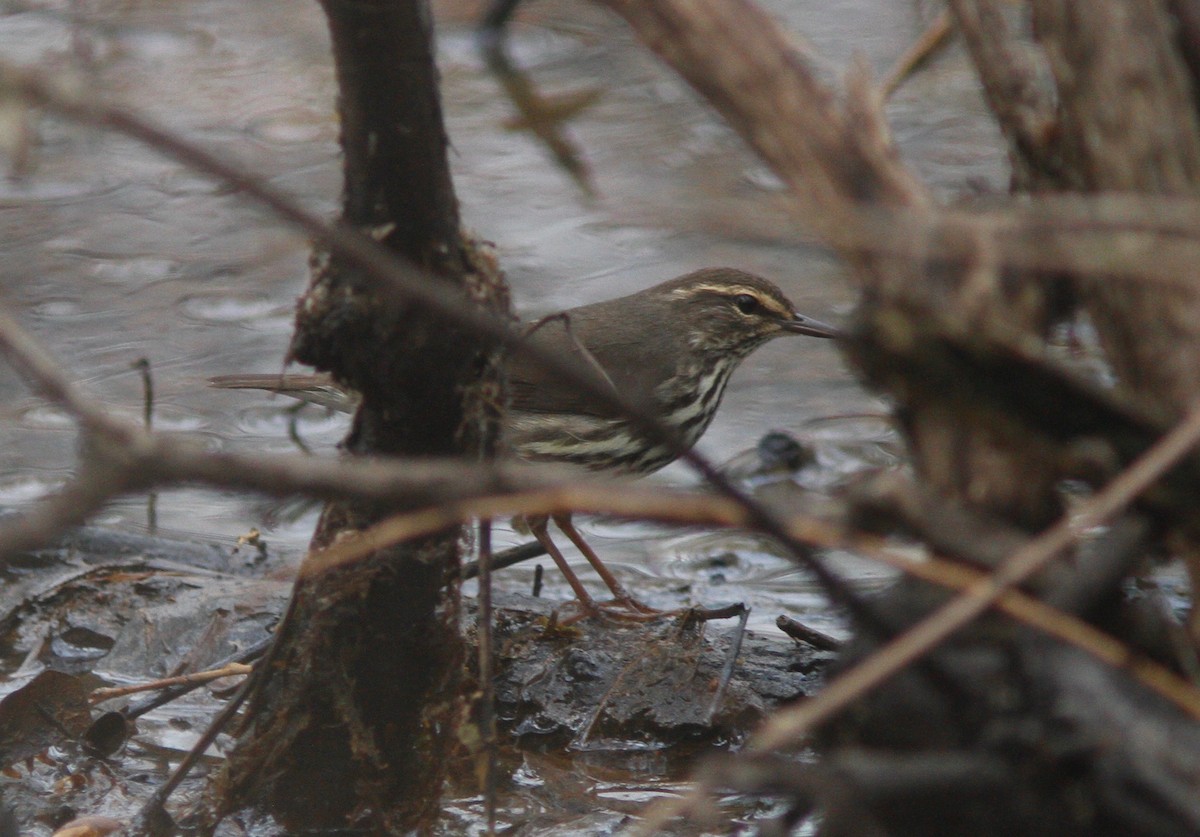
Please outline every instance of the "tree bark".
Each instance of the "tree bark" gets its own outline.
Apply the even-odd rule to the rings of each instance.
[[[1084,192],[1134,192],[1167,196],[1196,195],[1200,189],[1200,119],[1196,113],[1194,83],[1176,37],[1175,23],[1165,1],[1131,3],[1108,0],[1078,4],[1059,0],[1037,0],[1033,4],[1035,29],[1057,86],[1058,114],[1057,145],[1073,189]],[[1094,278],[1080,287],[1085,305],[1093,317],[1105,349],[1120,378],[1142,400],[1180,416],[1200,392],[1200,298],[1195,293]],[[1114,249],[1123,246],[1119,236],[1108,244]]]
[[[289,829],[379,834],[426,830],[436,812],[462,709],[463,647],[458,628],[459,592],[444,581],[458,565],[461,533],[458,527],[375,553],[365,560],[301,578],[269,659],[257,672],[238,742],[216,787],[215,816],[245,805],[260,806]],[[429,8],[417,0],[322,0],[332,35],[345,161],[343,220],[427,271],[428,281],[447,283],[494,311],[507,312],[507,293],[494,268],[463,240],[446,155]],[[343,447],[349,455],[482,455],[495,415],[498,381],[486,343],[402,301],[340,260],[318,252],[309,289],[299,302],[291,357],[326,371],[364,396]],[[401,508],[357,502],[335,502],[326,507],[312,544],[318,550],[348,532],[370,525]]]

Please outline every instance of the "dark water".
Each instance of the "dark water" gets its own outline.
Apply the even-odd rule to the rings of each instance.
[[[699,267],[726,264],[775,278],[804,313],[836,323],[853,305],[853,289],[832,257],[806,235],[803,220],[788,214],[780,185],[690,91],[636,44],[618,20],[588,3],[532,2],[513,31],[513,54],[546,96],[595,100],[566,127],[590,168],[595,195],[580,188],[514,120],[514,110],[482,63],[466,20],[474,4],[440,2],[440,56],[456,183],[467,226],[496,247],[522,313],[536,314],[625,293]],[[205,389],[206,376],[239,371],[278,372],[289,334],[292,304],[306,281],[306,240],[216,184],[123,137],[40,118],[29,170],[0,181],[0,301],[53,351],[73,376],[114,412],[135,419],[141,412],[141,383],[130,364],[147,357],[154,371],[156,428],[203,439],[213,450],[289,451],[286,404],[265,396]],[[340,184],[332,74],[318,4],[202,0],[186,4],[153,0],[65,3],[0,3],[0,59],[63,73],[252,169],[323,213],[335,212]],[[699,448],[718,462],[734,457],[769,430],[784,430],[817,447],[818,461],[796,479],[808,487],[829,487],[851,472],[892,461],[894,440],[880,420],[881,405],[861,390],[829,341],[779,341],[757,352],[732,379],[722,411]],[[604,556],[650,601],[753,602],[754,626],[766,629],[782,611],[829,631],[838,627],[814,587],[767,543],[737,534],[679,533],[644,525],[593,521],[585,526]],[[954,48],[896,94],[887,111],[905,158],[943,199],[1004,183],[1003,154],[963,55]],[[921,4],[871,0],[835,4],[776,0],[768,5],[786,24],[809,40],[832,78],[860,59],[882,74],[919,34],[929,17]],[[0,370],[0,506],[22,506],[64,481],[73,468],[75,434],[62,415],[33,398],[7,367]],[[191,488],[165,492],[157,502],[158,525],[166,531],[230,544],[251,526],[262,527],[275,559],[285,565],[297,559],[313,526],[313,514],[265,527],[260,500]],[[649,771],[644,779],[592,783],[613,812],[669,791],[674,777]],[[316,450],[330,452],[343,431],[343,420],[314,409],[300,415],[300,432]],[[143,498],[114,503],[96,522],[132,528],[147,524]],[[588,773],[583,763],[524,766],[527,781],[545,784],[545,774]],[[866,563],[844,555],[838,567],[867,585],[883,575]],[[687,485],[693,477],[678,464],[652,479]],[[532,570],[503,573],[500,582],[523,590]],[[162,729],[160,744],[185,747],[190,737]],[[566,590],[548,574],[549,596]]]

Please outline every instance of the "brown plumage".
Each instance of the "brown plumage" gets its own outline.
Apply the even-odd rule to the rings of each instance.
[[[833,337],[835,329],[797,314],[783,292],[769,280],[729,268],[710,268],[694,272],[630,295],[570,309],[546,320],[527,337],[528,345],[594,370],[595,385],[614,388],[626,397],[647,407],[681,432],[689,446],[699,439],[715,414],[730,374],[753,350],[774,337],[792,334]],[[510,404],[504,432],[506,446],[519,457],[534,460],[574,461],[593,469],[647,474],[671,461],[664,453],[648,450],[638,453],[625,421],[602,402],[564,381],[520,349],[514,351],[508,365]],[[334,384],[327,375],[226,375],[209,379],[214,387],[270,390],[336,409],[352,410],[358,400]]]
[[[833,328],[797,314],[779,287],[762,278],[726,267],[698,271],[627,296],[575,308],[537,328],[528,338],[529,344],[558,357],[568,357],[596,370],[594,380],[597,386],[610,386],[630,400],[645,406],[682,434],[686,446],[692,446],[707,429],[719,405],[730,373],[755,349],[775,337],[791,334],[833,337]],[[657,470],[675,458],[664,449],[644,444],[630,433],[627,422],[600,401],[561,380],[527,353],[516,351],[509,366],[510,410],[505,427],[505,442],[524,459],[575,462],[591,469],[642,474]]]
[[[533,327],[527,338],[528,345],[557,358],[573,359],[592,376],[595,386],[609,387],[646,408],[679,433],[688,448],[705,432],[719,405],[730,375],[745,357],[768,340],[791,333],[830,338],[838,333],[831,327],[799,315],[779,287],[764,279],[729,267],[699,270],[631,295],[570,309]],[[604,401],[569,384],[518,346],[508,362],[510,401],[503,428],[503,445],[521,459],[571,463],[593,470],[640,475],[657,470],[676,458],[672,450],[645,440]],[[349,411],[357,401],[323,375],[236,375],[210,379],[216,387],[266,389]],[[658,614],[630,597],[574,528],[567,514],[554,520],[589,560],[623,607],[636,616]],[[565,575],[587,613],[599,610],[548,535],[546,518],[530,520],[530,528]]]

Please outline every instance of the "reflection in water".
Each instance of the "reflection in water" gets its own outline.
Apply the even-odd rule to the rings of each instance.
[[[264,297],[256,297],[244,295],[234,296],[218,293],[189,295],[180,300],[179,306],[181,313],[203,323],[224,323],[257,322],[270,318],[290,326],[291,312],[290,306],[283,306],[277,301]]]

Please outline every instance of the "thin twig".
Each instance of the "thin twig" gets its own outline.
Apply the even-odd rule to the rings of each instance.
[[[479,526],[478,590],[477,597],[478,617],[476,623],[477,647],[480,686],[476,717],[483,749],[480,757],[484,760],[482,790],[488,836],[495,833],[497,804],[497,748],[498,744],[495,713],[494,654],[492,640],[493,613],[491,564],[492,552],[492,528],[490,519],[482,519]]]
[[[144,683],[125,686],[100,688],[93,690],[89,697],[89,702],[96,703],[141,692],[157,690],[180,685],[200,685],[226,677],[250,674],[252,666],[240,663],[229,663],[219,668],[155,680]]]
[[[253,672],[241,684],[225,706],[221,708],[195,743],[163,783],[143,805],[137,819],[145,821],[151,820],[157,813],[165,811],[165,803],[220,734],[232,720],[249,694],[254,679]]]
[[[98,404],[90,399],[74,384],[69,380],[52,356],[4,310],[0,310],[0,346],[25,380],[47,399],[64,407],[85,425],[95,425],[107,429],[124,429],[125,423],[107,417]]]
[[[596,483],[568,484],[507,494],[448,501],[434,507],[393,516],[347,537],[311,556],[301,568],[302,575],[321,573],[361,558],[394,543],[433,533],[474,518],[498,518],[511,515],[544,516],[573,511],[664,522],[694,522],[750,528],[754,522],[744,508],[727,498],[695,493],[687,494],[636,485]]]
[[[153,429],[153,420],[155,400],[153,381],[149,359],[145,357],[141,357],[130,365],[139,374],[143,387],[143,426],[148,431]]]
[[[780,615],[776,620],[776,626],[785,634],[793,639],[807,644],[819,650],[834,652],[840,650],[843,643],[830,635],[826,634],[785,615]]]
[[[491,567],[493,571],[510,567],[522,562],[545,555],[546,551],[543,545],[536,541],[533,541],[506,549],[492,556],[491,561]],[[476,577],[479,573],[479,565],[477,561],[471,561],[462,566],[461,575],[464,580]],[[539,594],[534,592],[534,598]]]
[[[121,710],[127,720],[133,720],[190,692],[199,687],[202,683],[186,683],[165,688],[158,695],[130,704]],[[236,653],[230,655],[215,663],[213,668],[221,668],[232,663],[249,664],[262,658],[267,652],[273,641],[273,637],[269,637]]]
[[[741,651],[751,608],[740,602],[739,620],[733,631],[733,635],[726,661],[723,667],[707,713],[707,723],[711,726],[716,715],[724,701],[725,695],[732,678]]]
[[[890,98],[903,82],[948,44],[952,31],[948,9],[942,9],[934,20],[922,33],[916,42],[911,45],[889,71],[880,84],[885,98]]]
[[[141,357],[132,364],[132,368],[139,373],[143,387],[143,426],[146,431],[152,431],[155,400],[153,381],[149,359],[145,357]],[[157,493],[148,490],[146,500],[147,528],[149,532],[153,533],[157,532]]]

